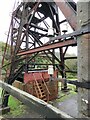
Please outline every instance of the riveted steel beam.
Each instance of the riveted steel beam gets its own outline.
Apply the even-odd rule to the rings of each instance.
[[[23,51],[16,54],[20,56],[21,55],[23,55],[30,54],[42,51],[49,50],[55,48],[63,47],[68,46],[72,46],[77,44],[78,43],[74,40],[66,40],[68,41],[54,43],[54,44],[47,45],[43,45],[43,46],[32,49],[31,49],[27,51]]]
[[[73,30],[76,30],[77,25],[76,14],[76,13],[68,3],[68,2],[65,1],[67,0],[60,0],[62,1],[56,0],[54,0],[57,5],[60,9],[69,23]],[[66,11],[67,11],[67,12],[66,13]]]

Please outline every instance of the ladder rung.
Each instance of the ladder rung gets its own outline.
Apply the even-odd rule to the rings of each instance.
[[[48,100],[45,98],[41,99],[44,100]]]
[[[45,94],[44,90],[42,93],[43,94]]]
[[[41,86],[43,84],[41,83],[37,83]]]
[[[40,86],[38,86],[42,89],[44,87]]]
[[[45,98],[41,100],[43,100],[43,101],[47,102],[47,99]]]
[[[41,98],[47,97],[46,96],[46,95],[42,95]]]

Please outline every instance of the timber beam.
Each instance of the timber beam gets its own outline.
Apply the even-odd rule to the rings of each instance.
[[[34,95],[30,95],[30,94],[25,92],[10,85],[4,82],[0,81],[0,87],[1,87],[6,90],[9,94],[15,97],[23,103],[29,107],[33,110],[40,114],[41,115],[48,119],[49,118],[60,118],[58,119],[63,118],[63,120],[65,120],[67,118],[71,119],[72,117],[61,111],[55,107],[47,103],[40,99],[33,96]]]

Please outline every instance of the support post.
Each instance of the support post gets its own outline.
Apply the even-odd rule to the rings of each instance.
[[[77,38],[78,50],[78,78],[79,82],[88,82],[88,85],[90,85],[89,82],[90,84],[90,33],[84,35],[83,34]],[[77,4],[77,25],[78,29],[82,29],[86,27],[89,29],[90,27],[90,0],[85,1],[79,0]],[[78,112],[79,110],[78,115],[78,117],[81,118],[89,118],[90,116],[90,89],[80,88],[78,88]]]

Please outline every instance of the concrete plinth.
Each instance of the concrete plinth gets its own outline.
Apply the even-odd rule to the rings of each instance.
[[[77,41],[78,45],[78,81],[81,82],[90,82],[90,34],[87,34],[83,35],[82,33],[82,35],[78,37]],[[86,1],[79,0],[78,4],[77,5],[77,10],[78,14],[77,19],[77,25],[78,29],[82,29],[80,28],[84,29],[86,26],[89,30],[90,24],[90,0],[86,0]],[[78,88],[78,107],[79,113],[78,117],[81,118],[89,118],[90,116],[90,89],[82,88]],[[89,83],[88,85],[90,85]]]

